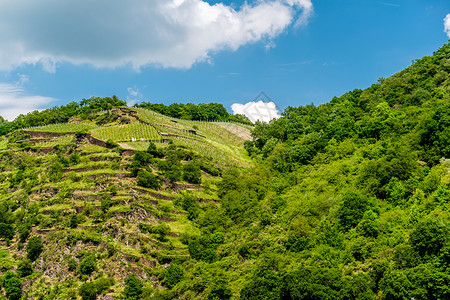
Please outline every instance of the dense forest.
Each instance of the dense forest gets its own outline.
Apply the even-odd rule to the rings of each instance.
[[[111,286],[118,286],[114,296],[129,299],[450,299],[450,44],[446,44],[430,56],[417,60],[408,68],[388,78],[382,78],[365,90],[353,90],[320,106],[310,105],[287,108],[279,119],[266,123],[257,123],[252,130],[252,138],[242,146],[254,162],[251,168],[215,166],[214,162],[183,147],[172,145],[163,148],[150,142],[146,151],[137,151],[126,167],[140,186],[157,191],[172,189],[177,195],[170,208],[152,212],[160,217],[176,210],[187,219],[177,247],[169,238],[171,229],[161,222],[150,225],[144,222],[121,221],[123,228],[132,228],[142,234],[137,238],[138,257],[156,259],[157,265],[146,269],[146,278],[132,268],[118,281],[110,282],[99,269],[100,261],[114,258],[114,243],[109,241],[98,255],[86,253],[71,262],[79,283],[71,283],[68,290],[76,288],[72,298],[95,299]],[[0,205],[1,238],[4,245],[16,241],[10,251],[26,251],[27,258],[1,269],[4,296],[14,300],[23,279],[32,276],[32,264],[43,250],[42,240],[29,236],[31,227],[39,225],[39,208],[26,205],[27,196],[5,200]],[[33,113],[10,122],[0,122],[4,133],[20,128],[45,124],[59,116],[58,122],[64,122],[73,116],[82,116],[95,100],[67,105],[74,108],[66,114]],[[83,218],[96,220],[95,224],[102,230],[110,230],[112,200],[104,198],[102,211],[91,212],[82,217],[65,216],[64,226],[77,229]],[[6,194],[21,185],[30,190],[39,179],[27,173],[27,165],[25,160],[11,172],[1,177],[9,183],[0,189]],[[163,105],[144,103],[138,107],[148,108],[173,117],[195,120],[210,119],[210,115],[189,112],[190,105]],[[70,166],[77,163],[77,156],[66,152],[66,162],[60,154],[50,165],[49,181],[53,172],[62,176],[63,162]],[[227,120],[228,115],[221,105],[198,105],[210,113],[212,119]],[[180,181],[199,186],[211,199],[201,202],[198,189],[184,191],[174,190],[175,183]],[[42,294],[41,300],[66,296],[63,284]],[[110,195],[124,187],[105,184],[104,194]],[[14,155],[1,154],[1,165]],[[119,106],[124,104],[111,98],[106,103]],[[68,244],[77,242],[74,238],[63,242]],[[154,237],[154,242],[147,242],[148,235]],[[186,251],[186,255],[178,255],[176,251]],[[110,109],[99,105],[98,110]],[[128,244],[127,235],[121,237]]]
[[[179,103],[175,103],[168,105],[169,106],[159,103],[155,103],[143,102],[133,106],[155,111],[164,115],[176,118],[191,120],[221,121],[233,121],[248,124],[252,124],[248,118],[244,115],[238,114],[235,115],[229,114],[222,104],[216,103],[210,103],[206,104],[202,103],[196,105],[192,103],[183,104]]]

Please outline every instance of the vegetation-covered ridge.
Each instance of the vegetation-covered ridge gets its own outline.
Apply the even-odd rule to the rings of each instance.
[[[450,45],[446,44],[431,56],[422,58],[406,69],[363,90],[354,90],[319,106],[288,107],[277,121],[256,124],[248,141],[245,126],[232,123],[201,122],[165,116],[142,108],[101,109],[85,118],[81,114],[70,117],[69,124],[85,124],[86,130],[67,135],[67,129],[47,128],[43,130],[18,131],[0,139],[0,246],[1,298],[90,299],[111,297],[128,299],[450,299],[450,212]],[[133,134],[152,126],[143,138],[155,132],[167,143],[122,141],[123,126],[133,127]],[[253,158],[252,168],[227,167],[222,157],[246,161],[244,150]],[[97,131],[112,128],[109,137]],[[201,152],[206,146],[214,153]]]

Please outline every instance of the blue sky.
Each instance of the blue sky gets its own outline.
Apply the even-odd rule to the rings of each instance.
[[[232,103],[245,103],[252,100],[262,91],[269,95],[281,109],[313,103],[318,105],[355,88],[365,89],[381,77],[387,77],[409,66],[413,60],[431,54],[449,40],[450,32],[450,17],[447,22],[448,36],[445,31],[444,19],[450,12],[450,0],[394,0],[390,1],[360,0],[273,0],[243,1],[157,0],[118,0],[113,2],[106,0],[74,1],[44,0],[0,0],[0,110],[0,114],[11,121],[17,114],[96,96],[101,97],[115,95],[124,100],[135,101],[196,103],[221,102],[229,111]]]

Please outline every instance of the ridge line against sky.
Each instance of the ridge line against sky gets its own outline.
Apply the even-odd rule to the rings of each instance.
[[[445,1],[430,1],[424,4],[419,1],[368,1],[363,4],[353,0],[338,4],[334,1],[288,0],[220,1],[184,0],[120,0],[111,2],[106,0],[77,1],[39,0],[0,0],[0,37],[2,44],[0,51],[0,115],[11,121],[18,114],[95,96],[110,96],[114,93],[131,104],[144,100],[155,102],[220,102],[229,108],[233,103],[250,101],[261,91],[267,92],[279,107],[283,107],[326,102],[333,96],[354,88],[364,88],[378,77],[384,77],[404,68],[406,63],[402,50],[409,61],[430,53],[446,42],[444,31],[450,39],[450,4]],[[406,39],[413,31],[418,39],[429,39],[416,44]],[[374,41],[385,41],[372,51],[371,33]],[[396,40],[403,30],[406,36],[405,40]],[[411,20],[422,21],[421,28]],[[387,60],[380,66],[375,60]],[[384,30],[386,24],[394,30]],[[398,60],[393,65],[389,60]]]

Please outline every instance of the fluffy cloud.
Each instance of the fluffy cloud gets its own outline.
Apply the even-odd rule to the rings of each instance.
[[[279,112],[274,102],[252,101],[245,104],[235,103],[231,106],[234,114],[245,114],[254,124],[257,120],[265,122],[268,122],[275,118],[279,118],[280,116]]]
[[[11,121],[15,119],[19,114],[24,114],[38,109],[49,104],[51,102],[55,100],[55,99],[47,97],[37,96],[31,96],[26,94],[24,89],[22,85],[27,79],[26,77],[22,77],[20,81],[14,84],[8,83],[0,83],[0,115],[7,120]]]
[[[444,30],[449,38],[450,38],[450,14],[447,14],[445,18],[444,19]]]
[[[265,40],[269,45],[272,39],[284,31],[291,25],[305,25],[313,11],[311,0],[259,0],[251,4],[245,3],[238,10],[221,3],[213,5],[201,0],[92,0],[88,1],[70,0],[0,0],[0,39],[2,43],[0,50],[0,69],[9,70],[21,64],[40,64],[46,71],[55,72],[58,63],[89,64],[99,67],[113,68],[118,66],[131,65],[136,68],[148,65],[178,68],[188,68],[197,62],[208,61],[213,53],[224,49],[235,50],[243,45]]]

